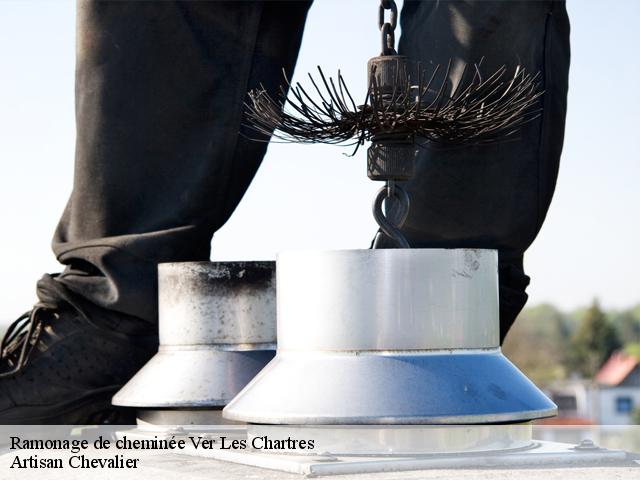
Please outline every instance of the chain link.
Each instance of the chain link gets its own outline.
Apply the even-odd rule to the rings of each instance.
[[[381,55],[396,55],[397,53],[395,49],[395,29],[397,25],[397,16],[398,18],[397,6],[393,0],[381,0],[380,2],[378,20],[378,24],[382,37],[382,51]],[[385,11],[390,9],[389,21],[385,21]]]
[[[398,248],[410,248],[410,245],[400,229],[404,223],[408,215],[410,204],[409,196],[406,191],[397,185],[394,180],[387,180],[386,185],[377,192],[372,208],[374,218],[378,224],[381,232],[393,240]],[[380,0],[378,26],[381,32],[382,56],[398,55],[395,49],[395,29],[397,25],[398,13],[396,3],[392,0]],[[388,217],[392,204],[396,205],[394,220]],[[386,11],[389,11],[388,21],[385,17]],[[372,248],[377,248],[375,242]],[[384,203],[386,209],[382,209]]]

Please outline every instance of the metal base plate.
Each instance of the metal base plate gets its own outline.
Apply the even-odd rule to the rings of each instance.
[[[204,428],[208,426],[212,428],[217,428],[226,425],[239,425],[244,426],[244,424],[227,420],[222,417],[222,409],[200,409],[196,410],[188,409],[139,409],[137,413],[136,423],[139,429],[144,430],[164,431],[169,429],[187,426],[190,431],[195,427]]]
[[[490,467],[497,468],[571,466],[583,467],[624,462],[628,456],[625,451],[600,449],[592,451],[577,451],[574,445],[551,442],[534,441],[530,448],[521,451],[445,454],[437,454],[402,456],[381,455],[377,456],[347,456],[317,455],[307,456],[250,451],[216,450],[205,451],[192,449],[184,450],[184,454],[203,457],[284,472],[301,474],[311,476],[322,476],[364,473],[395,472],[417,470],[459,468],[479,468]]]

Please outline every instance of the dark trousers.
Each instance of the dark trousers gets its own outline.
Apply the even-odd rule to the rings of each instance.
[[[53,251],[66,268],[57,279],[71,292],[105,309],[156,323],[156,267],[159,262],[208,260],[212,236],[233,213],[259,166],[267,146],[239,135],[247,91],[262,84],[273,93],[281,81],[281,68],[292,73],[310,3],[304,2],[116,2],[78,3],[76,94],[77,137],[74,188],[53,239]],[[517,142],[475,147],[423,149],[417,178],[405,185],[412,198],[412,209],[404,229],[413,247],[469,247],[498,248],[500,257],[500,318],[503,337],[525,303],[528,278],[523,272],[522,255],[541,227],[553,193],[563,139],[569,59],[569,26],[564,3],[545,1],[517,2],[404,2],[399,52],[424,62],[477,62],[482,56],[487,73],[504,64],[512,68],[521,63],[529,72],[541,71],[544,91],[542,116],[526,126]],[[455,81],[458,70],[452,69],[451,80]]]

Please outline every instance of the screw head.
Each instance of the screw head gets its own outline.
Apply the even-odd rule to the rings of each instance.
[[[583,439],[578,445],[573,448],[576,450],[598,450],[601,448],[590,439]]]

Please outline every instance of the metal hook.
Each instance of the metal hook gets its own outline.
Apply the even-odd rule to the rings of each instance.
[[[400,230],[405,221],[408,216],[410,205],[410,200],[409,196],[405,190],[398,186],[393,181],[389,181],[386,185],[379,189],[374,199],[372,209],[374,218],[378,224],[382,232],[395,241],[399,248],[410,248],[408,241]],[[390,221],[382,210],[382,205],[384,201],[391,198],[396,199],[399,203],[398,221],[394,223]]]

